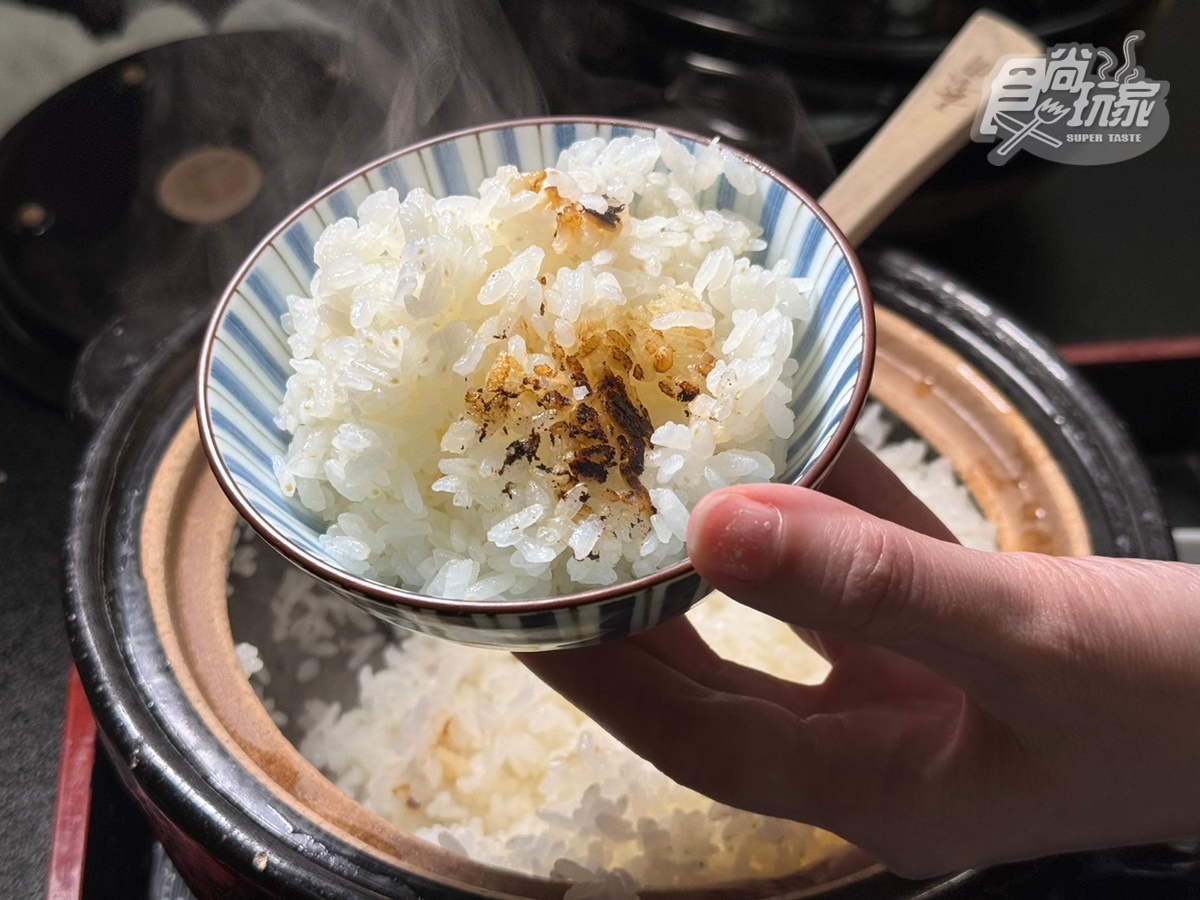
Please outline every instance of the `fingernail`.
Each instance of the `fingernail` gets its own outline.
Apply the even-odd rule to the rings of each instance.
[[[782,530],[782,516],[777,508],[754,501],[735,493],[720,496],[697,508],[703,518],[700,533],[705,536],[695,554],[696,563],[713,576],[719,574],[747,583],[759,583],[768,579],[776,569]]]

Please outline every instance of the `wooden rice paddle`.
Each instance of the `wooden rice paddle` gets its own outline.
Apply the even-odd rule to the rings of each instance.
[[[971,128],[985,83],[998,61],[1009,55],[1041,55],[1045,49],[1040,40],[993,13],[980,11],[967,22],[907,98],[818,201],[854,246],[858,246],[923,182],[969,142]]]

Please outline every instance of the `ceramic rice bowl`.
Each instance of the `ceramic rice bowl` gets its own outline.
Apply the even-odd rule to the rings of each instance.
[[[420,186],[436,197],[473,193],[480,181],[505,164],[530,173],[553,165],[562,150],[581,139],[654,134],[654,127],[631,122],[547,119],[492,125],[430,141],[396,153],[344,179],[302,207],[272,233],[243,266],[219,304],[204,341],[199,368],[198,415],[205,451],[221,486],[238,511],[279,553],[359,606],[401,627],[469,644],[523,651],[585,645],[639,632],[690,609],[708,590],[687,559],[644,577],[563,596],[529,600],[464,601],[425,596],[349,573],[335,561],[318,540],[327,526],[294,497],[285,497],[272,470],[272,460],[284,453],[291,437],[275,421],[290,373],[288,336],[281,322],[289,295],[306,295],[315,270],[314,243],[328,224],[352,215],[369,194],[392,186],[402,195]],[[798,332],[792,352],[800,367],[790,407],[796,423],[779,480],[806,486],[818,484],[848,436],[865,400],[873,362],[874,327],[867,284],[851,247],[808,195],[769,168],[750,160],[759,191],[751,196],[739,194],[723,175],[701,197],[700,208],[731,209],[759,226],[766,249],[754,260],[767,267],[785,258],[792,264],[791,276],[812,279],[812,320]],[[690,150],[706,142],[699,137],[674,133]]]

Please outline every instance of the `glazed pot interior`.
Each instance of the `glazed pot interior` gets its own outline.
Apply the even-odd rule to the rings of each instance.
[[[911,322],[886,309],[876,309],[879,344],[871,395],[951,462],[989,521],[996,527],[998,547],[1004,551],[1029,551],[1062,556],[1085,556],[1093,552],[1087,521],[1068,479],[1028,419],[991,382],[953,350]]]

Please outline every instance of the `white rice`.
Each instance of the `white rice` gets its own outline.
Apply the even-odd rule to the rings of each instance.
[[[876,403],[869,403],[864,410],[855,431],[860,441],[877,455],[899,478],[912,493],[937,515],[964,546],[982,550],[997,550],[995,526],[982,515],[967,488],[956,475],[949,460],[936,454],[926,442],[916,437],[898,440],[888,440],[893,429],[882,407]]]
[[[264,664],[259,655],[257,649],[254,645],[244,642],[236,644],[235,649],[243,674],[249,679],[264,669]]]
[[[294,370],[277,420],[294,438],[274,467],[280,486],[329,523],[321,544],[340,565],[355,573],[432,595],[477,600],[557,595],[646,575],[682,558],[689,511],[703,494],[728,484],[769,480],[779,467],[794,425],[788,406],[798,365],[789,354],[811,312],[808,281],[791,278],[786,260],[766,270],[748,260],[763,245],[755,228],[740,216],[698,207],[698,197],[723,174],[738,191],[753,193],[757,183],[746,163],[714,144],[692,153],[662,131],[656,136],[583,141],[562,152],[555,168],[528,175],[506,166],[480,184],[478,196],[435,199],[419,189],[402,199],[390,188],[365,199],[356,215],[330,225],[317,242],[310,297],[291,297],[285,319]]]
[[[383,668],[361,674],[359,704],[353,709],[311,702],[302,723],[308,730],[300,752],[331,775],[339,788],[402,829],[474,859],[525,872],[590,883],[619,870],[635,885],[682,886],[792,872],[820,859],[835,840],[806,826],[727,808],[676,784],[630,752],[532,675],[510,655],[472,649],[416,634],[386,651]],[[693,619],[724,655],[783,669],[793,678],[819,680],[824,666],[785,625],[742,608],[721,596],[696,609]]]
[[[836,838],[800,824],[758,816],[719,805],[677,785],[623,747],[529,673],[511,656],[414,635],[386,648],[381,666],[359,673],[359,697],[352,708],[309,700],[303,715],[300,751],[350,796],[395,825],[451,851],[512,870],[571,881],[568,899],[635,897],[640,886],[685,887],[736,879],[781,877],[820,860],[839,844]],[[829,667],[783,624],[717,594],[689,616],[718,654],[805,684],[820,682]],[[994,532],[950,467],[921,440],[887,441],[892,426],[874,405],[865,412],[857,433],[962,540],[995,550]],[[353,643],[372,619],[314,583],[295,581],[289,574],[272,604],[275,634],[290,641],[303,634],[318,643],[345,629]],[[348,629],[318,625],[325,611],[354,620]]]

